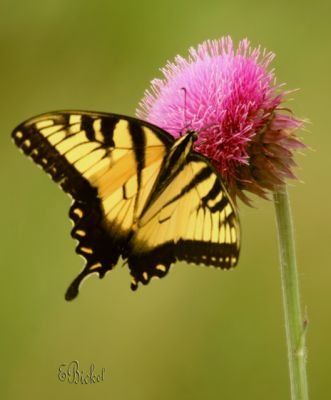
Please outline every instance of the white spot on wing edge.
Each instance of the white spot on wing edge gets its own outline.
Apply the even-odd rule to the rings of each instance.
[[[88,254],[93,254],[93,250],[91,248],[87,247],[80,247],[80,249],[83,253]]]
[[[89,270],[94,270],[99,268],[103,266],[102,265],[100,262],[98,262],[89,267]]]
[[[73,213],[79,217],[80,218],[82,218],[84,214],[82,210],[79,208],[75,208],[73,211]]]
[[[17,139],[21,139],[23,137],[23,133],[21,131],[17,131],[15,132],[15,136]]]
[[[166,267],[162,264],[158,264],[156,267],[156,269],[162,272],[166,272]]]

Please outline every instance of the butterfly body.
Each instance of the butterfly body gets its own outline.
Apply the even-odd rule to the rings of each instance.
[[[145,208],[146,210],[156,197],[160,195],[161,193],[169,184],[174,178],[183,168],[187,162],[187,157],[192,152],[193,144],[196,140],[196,132],[190,131],[175,141],[171,147],[168,154],[165,157],[158,177],[151,192],[151,196],[146,203]]]
[[[16,127],[12,135],[16,144],[51,176],[74,200],[69,214],[74,223],[71,235],[79,241],[76,251],[86,259],[86,266],[70,286],[65,299],[70,300],[77,296],[80,282],[88,275],[97,272],[101,277],[116,265],[120,256],[126,259],[132,276],[131,288],[135,290],[140,282],[146,285],[153,276],[162,277],[166,275],[172,263],[179,260],[229,269],[237,263],[240,243],[240,228],[236,210],[218,173],[207,159],[193,150],[193,145],[198,135],[191,130],[176,140],[162,129],[143,121],[119,115],[102,113],[73,111],[63,111],[45,114],[31,119]]]

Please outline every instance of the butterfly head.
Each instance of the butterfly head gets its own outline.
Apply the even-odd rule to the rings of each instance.
[[[188,135],[192,141],[193,142],[197,141],[198,139],[198,133],[195,131],[191,129],[188,129],[186,133],[186,135]]]

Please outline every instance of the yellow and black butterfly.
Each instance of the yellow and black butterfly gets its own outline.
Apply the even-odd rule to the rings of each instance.
[[[74,111],[62,111],[44,114],[28,120],[17,127],[12,134],[15,144],[20,148],[47,172],[74,200],[70,210],[70,217],[75,224],[70,235],[79,241],[76,252],[86,257],[86,266],[72,283],[66,293],[66,299],[71,300],[77,296],[80,282],[89,274],[96,272],[102,277],[116,265],[120,256],[127,261],[132,277],[131,289],[135,290],[140,282],[146,285],[153,276],[162,277],[166,275],[171,264],[178,260],[224,268],[235,266],[238,260],[240,244],[240,232],[239,221],[235,207],[228,195],[220,176],[208,159],[191,149],[198,135],[191,130],[176,140],[165,131],[149,123],[133,118],[114,114]]]

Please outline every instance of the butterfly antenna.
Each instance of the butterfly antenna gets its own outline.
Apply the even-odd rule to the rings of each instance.
[[[184,106],[183,111],[184,127],[181,131],[180,133],[182,137],[183,131],[184,128],[186,133],[190,124],[188,123],[186,111],[187,111],[187,91],[185,87],[182,87],[181,90],[183,90],[184,94]]]

